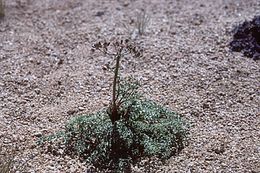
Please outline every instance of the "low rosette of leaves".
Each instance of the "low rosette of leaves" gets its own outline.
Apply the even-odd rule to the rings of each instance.
[[[128,40],[122,40],[113,42],[98,42],[92,48],[101,52],[108,56],[115,58],[116,62],[114,73],[111,101],[109,107],[95,113],[88,115],[84,115],[73,118],[66,126],[65,132],[41,140],[40,142],[47,140],[52,140],[63,136],[66,153],[71,155],[75,155],[99,168],[104,168],[119,172],[130,171],[130,165],[135,163],[142,158],[147,157],[157,157],[163,160],[168,158],[182,150],[186,144],[186,139],[188,131],[188,126],[179,115],[156,103],[145,99],[138,93],[140,85],[139,82],[130,77],[122,81],[119,77],[120,60],[126,55],[132,55],[139,58],[143,52],[134,44]]]
[[[66,127],[66,146],[67,152],[73,153],[100,168],[109,168],[115,170],[120,170],[129,169],[129,165],[134,163],[144,157],[150,157],[155,156],[163,160],[167,159],[178,152],[183,149],[187,142],[186,140],[188,125],[182,120],[180,116],[164,107],[153,102],[142,98],[138,95],[136,85],[128,82],[121,86],[120,98],[126,94],[130,94],[131,96],[123,102],[120,112],[124,112],[122,117],[113,124],[109,117],[109,112],[105,109],[94,114],[80,116],[75,118],[68,123]],[[129,90],[129,88],[136,88],[133,90]],[[129,93],[135,93],[132,95]],[[123,167],[119,165],[124,165]]]

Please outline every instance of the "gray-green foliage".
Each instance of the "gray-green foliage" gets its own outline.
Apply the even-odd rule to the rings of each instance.
[[[129,167],[129,163],[133,163],[143,157],[147,157],[156,156],[162,159],[166,159],[180,151],[185,146],[187,133],[187,126],[180,116],[166,108],[154,102],[143,99],[138,95],[137,91],[139,84],[130,79],[131,83],[122,81],[119,88],[119,94],[118,99],[125,99],[120,111],[123,117],[114,123],[113,125],[109,117],[109,110],[105,109],[93,114],[79,116],[72,119],[66,126],[65,132],[61,132],[43,139],[39,142],[50,141],[63,136],[67,154],[76,155],[97,166],[97,167],[110,168],[122,171],[124,168]],[[112,143],[117,142],[117,149],[112,149]]]
[[[128,116],[122,118],[116,122],[116,127],[112,124],[107,112],[105,109],[94,114],[78,116],[70,121],[66,126],[65,137],[66,151],[72,154],[75,154],[100,167],[118,168],[123,168],[119,165],[126,165],[137,160],[142,157],[157,156],[162,159],[166,159],[176,153],[184,147],[187,130],[186,124],[181,120],[180,116],[169,110],[159,105],[154,102],[143,99],[137,96],[135,85],[130,85],[126,83],[120,87],[121,89],[120,95],[128,93],[130,91],[136,94],[131,94],[126,101],[125,101],[121,111],[125,111],[128,110]],[[112,140],[117,140],[119,149],[124,149],[124,154],[120,157],[115,159],[115,153],[112,153]],[[113,136],[117,133],[117,137]]]
[[[101,162],[106,161],[109,154],[109,148],[111,147],[111,143],[112,125],[108,116],[104,110],[95,114],[87,115],[80,116],[73,119],[67,124],[66,129],[66,148],[68,152],[72,152],[82,157],[82,156],[90,162]]]
[[[125,81],[120,79],[119,73],[120,63],[120,59],[127,55],[132,54],[136,57],[140,57],[141,52],[130,40],[126,39],[113,42],[99,42],[93,45],[93,49],[99,51],[116,59],[116,63],[114,73],[111,102],[107,108],[94,114],[79,116],[71,120],[66,126],[65,132],[57,134],[41,140],[40,142],[51,140],[63,135],[67,153],[78,156],[93,164],[98,167],[108,168],[120,172],[130,169],[130,164],[143,157],[157,156],[158,158],[165,159],[176,153],[184,147],[187,130],[187,126],[177,114],[159,105],[154,102],[143,99],[138,93],[139,83],[130,78]]]

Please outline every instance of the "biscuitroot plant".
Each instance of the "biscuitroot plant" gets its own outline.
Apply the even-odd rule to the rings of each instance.
[[[130,87],[128,92],[128,90],[124,92],[120,99],[120,85],[119,76],[120,60],[126,55],[131,54],[135,56],[135,57],[139,57],[141,54],[141,50],[138,50],[136,46],[133,44],[127,39],[126,40],[122,40],[113,42],[113,43],[109,42],[105,42],[103,43],[99,42],[92,47],[96,50],[98,50],[106,55],[113,57],[115,57],[116,63],[114,71],[113,85],[112,92],[112,98],[111,103],[109,107],[108,113],[111,121],[114,126],[115,122],[119,120],[125,116],[126,117],[127,117],[129,113],[126,109],[126,112],[122,111],[122,109],[120,109],[122,105],[128,98],[129,97],[133,95],[135,90],[135,87],[131,88]],[[109,47],[111,43],[112,45],[113,51],[111,52],[109,51]]]
[[[115,59],[114,75],[113,82],[111,100],[108,107],[90,115],[83,115],[75,117],[67,124],[64,132],[53,135],[46,138],[42,138],[40,142],[49,141],[59,137],[63,137],[65,146],[65,153],[69,154],[73,156],[77,156],[87,162],[93,164],[96,168],[109,169],[113,172],[127,172],[131,171],[131,164],[135,164],[141,159],[145,157],[155,157],[164,160],[177,153],[186,145],[186,138],[188,131],[187,124],[183,121],[179,115],[156,103],[145,99],[139,94],[138,90],[141,84],[132,78],[121,80],[119,71],[121,59],[130,56],[140,57],[142,53],[135,44],[128,40],[122,40],[111,42],[98,42],[92,48],[101,52]]]

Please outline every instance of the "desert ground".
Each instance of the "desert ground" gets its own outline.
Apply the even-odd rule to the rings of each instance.
[[[23,172],[69,173],[76,172],[89,172],[91,166],[67,155],[63,155],[61,149],[41,147],[36,144],[37,138],[44,135],[49,135],[64,129],[65,125],[72,117],[97,111],[109,104],[112,79],[111,70],[114,64],[112,58],[91,51],[92,45],[98,41],[131,37],[144,51],[142,57],[138,58],[129,57],[122,60],[121,76],[133,76],[142,82],[142,91],[146,98],[156,101],[178,113],[190,123],[189,144],[176,156],[171,157],[166,163],[144,163],[138,166],[133,165],[133,172],[198,173],[260,173],[260,62],[243,56],[240,52],[231,52],[228,45],[232,39],[232,28],[245,20],[250,20],[255,16],[260,14],[260,0],[96,0],[5,0],[5,16],[0,22],[0,154],[0,158],[5,158],[14,153],[14,167],[22,167]],[[141,10],[145,11],[150,20],[143,35],[132,36],[135,30],[134,24]]]

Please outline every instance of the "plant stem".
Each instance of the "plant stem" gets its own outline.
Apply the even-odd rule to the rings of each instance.
[[[117,55],[116,58],[116,64],[114,74],[113,89],[113,99],[112,97],[113,106],[115,106],[116,102],[116,91],[117,85],[118,75],[119,69],[120,55]]]
[[[118,113],[118,109],[116,104],[117,90],[117,85],[119,69],[120,63],[120,59],[122,55],[121,54],[121,50],[116,56],[116,64],[114,74],[113,88],[112,95],[112,109],[111,116],[110,118],[113,124],[114,124],[114,122],[120,118]]]

